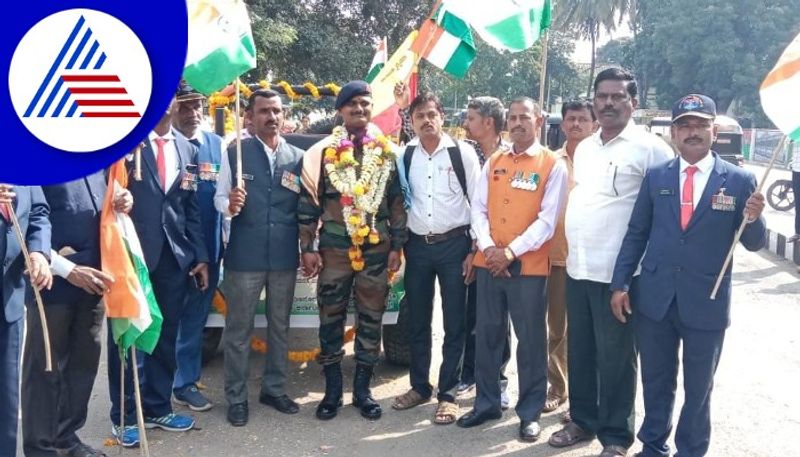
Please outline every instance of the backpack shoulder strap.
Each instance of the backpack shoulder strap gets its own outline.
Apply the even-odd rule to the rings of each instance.
[[[454,147],[448,148],[448,151],[452,166],[464,194],[467,199],[469,199],[466,180],[466,174],[462,158],[460,149],[457,142],[456,142]]]
[[[405,174],[407,181],[409,178],[409,173],[414,150],[415,150],[415,146],[410,145],[406,147],[403,157],[403,162]]]

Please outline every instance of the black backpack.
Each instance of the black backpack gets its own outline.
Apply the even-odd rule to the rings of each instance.
[[[466,174],[459,147],[457,141],[454,147],[447,148],[448,152],[454,171],[459,182],[465,197],[468,201],[469,199],[466,180]],[[407,146],[404,154],[403,161],[406,179],[410,184],[410,176],[409,174],[412,157],[416,146]]]

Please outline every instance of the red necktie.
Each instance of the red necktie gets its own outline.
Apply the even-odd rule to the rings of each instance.
[[[9,212],[9,208],[7,204],[3,203],[1,204],[0,205],[0,213],[7,223],[11,224],[11,216]]]
[[[681,200],[681,226],[684,231],[686,229],[691,219],[693,212],[693,191],[694,187],[693,180],[693,176],[699,169],[693,165],[688,167],[687,167],[685,171],[687,175],[683,186],[683,190]]]
[[[157,147],[157,167],[161,185],[166,192],[166,171],[165,156],[164,145],[169,141],[158,136],[155,140]]]

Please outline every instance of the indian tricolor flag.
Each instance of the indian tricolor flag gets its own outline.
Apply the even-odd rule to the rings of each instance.
[[[491,0],[485,1],[443,0],[443,7],[451,14],[458,17],[470,25],[486,43],[497,49],[515,52],[521,51],[531,47],[551,24],[551,9],[550,0]]]
[[[375,79],[386,63],[388,54],[387,38],[385,36],[379,44],[375,54],[370,65],[370,68],[365,79],[366,82],[371,83]]]
[[[151,354],[159,339],[163,319],[152,288],[140,243],[132,222],[128,215],[116,212],[113,207],[114,194],[127,186],[127,172],[122,160],[111,166],[108,181],[108,189],[105,197],[101,219],[101,228],[100,232],[102,269],[114,277],[114,282],[104,297],[108,317],[110,321],[114,340],[123,354],[132,346]]]
[[[476,51],[469,25],[465,21],[451,13],[443,7],[439,7],[432,17],[424,21],[412,49],[417,54],[429,62],[457,78],[463,78],[475,57]]]
[[[401,127],[401,121],[399,113],[399,107],[396,103],[394,95],[394,87],[399,82],[404,82],[410,86],[412,100],[416,93],[416,64],[419,58],[411,49],[417,35],[417,31],[412,31],[388,59],[387,63],[370,84],[373,99],[372,122],[378,126],[386,135],[395,135]]]
[[[189,19],[187,59],[183,78],[198,91],[209,94],[224,87],[245,72],[256,67],[256,51],[250,27],[250,20],[243,0],[186,0]]]
[[[800,33],[790,44],[781,56],[776,65],[768,75],[762,84],[760,90],[762,106],[765,112],[778,128],[794,141],[800,141],[800,111],[797,107],[797,103],[800,99]]]

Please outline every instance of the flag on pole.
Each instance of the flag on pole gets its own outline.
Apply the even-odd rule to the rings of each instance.
[[[483,1],[443,0],[443,7],[451,14],[459,18],[474,28],[480,37],[494,48],[501,50],[508,50],[514,52],[521,51],[531,47],[551,24],[551,7],[550,0],[499,0]]]
[[[397,105],[394,96],[394,87],[398,81],[409,83],[419,58],[411,49],[417,35],[417,31],[412,31],[391,56],[384,67],[376,76],[370,85],[372,91],[373,107],[372,123],[376,124],[386,135],[393,135],[400,129],[401,121]]]
[[[387,38],[383,37],[377,48],[375,55],[374,55],[367,75],[365,79],[366,82],[371,83],[385,65],[387,60],[388,52]]]
[[[197,90],[207,95],[225,86],[245,72],[256,67],[256,50],[250,26],[250,20],[243,0],[186,0],[189,18],[189,29],[187,57],[184,73],[184,79]]]
[[[800,111],[798,111],[796,102],[800,99],[800,34],[797,35],[782,54],[774,68],[770,71],[760,88],[761,103],[764,111],[778,128],[794,141],[800,141]]]
[[[411,49],[432,64],[457,78],[463,78],[475,58],[476,51],[472,35],[468,24],[461,18],[451,13],[443,7],[439,7],[430,19],[426,19],[420,28],[418,36]]]
[[[122,160],[112,165],[109,173],[108,186],[103,206],[100,234],[102,269],[114,277],[115,281],[104,296],[108,316],[110,320],[114,340],[124,354],[132,346],[151,354],[159,338],[163,319],[154,295],[142,249],[132,222],[128,215],[116,212],[113,207],[114,195],[121,189],[127,187],[127,172]]]

